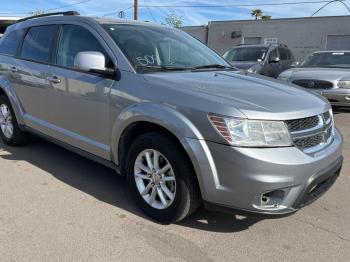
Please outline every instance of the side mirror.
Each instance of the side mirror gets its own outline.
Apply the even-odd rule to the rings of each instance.
[[[105,57],[102,53],[93,51],[82,51],[84,52],[79,52],[76,56],[74,60],[74,67],[80,70],[84,71],[97,73],[105,75],[110,76],[114,75],[115,71],[113,69],[109,69],[105,67],[106,62],[106,58]]]
[[[299,61],[295,61],[289,66],[292,68],[298,67],[300,63]]]
[[[275,56],[272,56],[271,58],[270,56],[269,63],[276,63],[280,62],[280,58]]]

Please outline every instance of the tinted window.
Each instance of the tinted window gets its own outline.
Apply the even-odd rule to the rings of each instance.
[[[269,57],[269,59],[275,58],[280,56],[278,56],[277,48],[275,48],[270,52]]]
[[[306,60],[299,66],[304,67],[319,67],[340,68],[350,68],[350,52],[323,52],[321,53],[316,53],[312,54],[306,58]]]
[[[0,54],[12,55],[16,55],[17,48],[20,41],[22,37],[23,33],[23,31],[21,30],[16,30],[18,31],[13,31],[4,37],[0,43]]]
[[[72,68],[74,67],[74,60],[76,56],[79,52],[88,51],[97,51],[102,53],[106,56],[106,61],[108,61],[107,54],[102,46],[98,41],[93,35],[92,33],[80,26],[72,25],[63,25],[62,31],[58,49],[56,63],[62,66]]]
[[[49,62],[50,54],[50,49],[52,46],[55,37],[56,31],[57,26],[53,25],[44,26],[34,27],[30,29],[26,36],[22,47],[21,56],[24,58],[29,59],[40,62],[47,63]]]
[[[230,61],[263,61],[265,57],[268,50],[268,48],[264,47],[238,47],[240,48],[235,48],[230,51],[223,56],[226,59]]]
[[[279,48],[280,58],[282,60],[289,60],[288,54],[286,49],[284,48]]]

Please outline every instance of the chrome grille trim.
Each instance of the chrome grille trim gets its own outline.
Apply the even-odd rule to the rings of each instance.
[[[319,115],[306,118],[290,120],[285,121],[286,125],[287,125],[291,135],[293,142],[294,146],[298,148],[307,154],[311,154],[317,152],[321,150],[333,141],[334,130],[333,119],[329,111]]]
[[[334,84],[331,82],[323,80],[304,79],[300,79],[292,81],[292,83],[300,86],[305,88],[314,89],[330,89],[334,87]]]

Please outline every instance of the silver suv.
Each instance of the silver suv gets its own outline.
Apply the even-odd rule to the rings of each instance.
[[[329,103],[317,95],[288,84],[247,76],[236,71],[215,52],[180,30],[138,22],[82,17],[73,12],[24,19],[9,27],[0,44],[0,134],[4,143],[14,146],[27,143],[30,133],[35,133],[114,169],[126,178],[135,201],[145,213],[154,219],[163,222],[179,221],[195,211],[203,203],[210,210],[232,210],[275,215],[288,214],[315,200],[331,186],[339,174],[342,164],[342,137],[334,126],[332,111]]]

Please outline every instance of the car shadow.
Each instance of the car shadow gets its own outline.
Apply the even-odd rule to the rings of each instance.
[[[33,136],[31,144],[20,147],[10,147],[0,142],[1,158],[10,161],[25,161],[49,174],[62,182],[83,192],[90,195],[99,200],[122,209],[135,215],[143,218],[149,220],[136,206],[128,190],[127,184],[124,178],[118,175],[112,170],[99,164],[78,155],[43,139]],[[261,220],[257,218],[239,217],[234,215],[221,213],[208,212],[203,208],[201,208],[191,216],[177,224],[184,227],[194,228],[207,231],[224,232],[236,232],[248,229],[251,226]]]
[[[350,113],[350,107],[343,107],[337,106],[333,106],[332,109],[333,109],[333,113],[335,114],[346,113]]]

